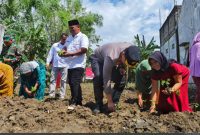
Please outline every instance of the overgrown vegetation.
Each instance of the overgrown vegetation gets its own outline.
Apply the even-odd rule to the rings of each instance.
[[[81,26],[81,31],[86,34],[89,38],[91,43],[96,43],[101,40],[99,36],[95,34],[94,26],[102,26],[102,22],[103,18],[101,15],[90,12],[86,12],[86,9],[82,5],[81,0],[0,0],[0,24],[6,25],[6,34],[11,34],[15,38],[15,42],[22,45],[25,51],[24,52],[25,56],[23,57],[25,61],[34,54],[38,60],[45,61],[47,53],[52,43],[59,41],[60,34],[68,29],[68,23],[67,25],[68,20],[73,19],[79,19]],[[92,49],[87,52],[91,53]]]

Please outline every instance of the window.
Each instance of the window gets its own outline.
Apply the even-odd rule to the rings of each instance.
[[[166,55],[168,53],[168,49],[166,49]]]
[[[175,47],[175,44],[172,44],[172,49],[176,48]]]

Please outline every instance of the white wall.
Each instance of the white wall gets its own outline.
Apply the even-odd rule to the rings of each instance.
[[[3,38],[5,27],[4,26],[0,24],[0,52],[1,54],[3,42]]]
[[[169,51],[168,47],[169,49],[168,40],[161,48],[161,52],[167,57],[165,58],[169,58]],[[168,52],[166,51],[168,48]]]
[[[176,41],[176,35],[175,34],[169,39],[168,43],[169,41],[168,45],[169,43],[169,51],[170,55],[169,53],[169,58],[177,60],[177,53],[176,49],[177,51],[176,46],[177,48]],[[174,46],[174,47],[173,48],[173,46]]]
[[[171,58],[177,60],[176,45],[176,38],[175,34],[161,47],[161,51],[169,60]],[[174,48],[172,48],[172,46],[174,43]],[[168,52],[165,51],[168,49]]]
[[[191,45],[192,41],[194,36],[195,36],[197,32],[200,32],[200,0],[183,0],[181,13],[180,16],[178,26],[179,24],[179,30],[178,28],[179,34],[179,42],[180,44],[184,42],[189,42],[191,47]],[[181,47],[180,49],[180,53],[181,63],[183,63],[183,61],[185,53],[184,48]],[[193,83],[192,79],[190,77],[189,82],[192,83]]]
[[[200,1],[198,0],[183,0],[182,8],[178,25],[179,25],[179,42],[180,44],[184,42],[190,42],[191,45],[192,41],[192,40],[196,33],[200,31]]]
[[[187,64],[187,60],[188,54],[189,49],[184,48],[186,47],[181,47],[179,48],[180,52],[180,63],[184,64],[185,66]]]

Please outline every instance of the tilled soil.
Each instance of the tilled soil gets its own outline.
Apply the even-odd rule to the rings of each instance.
[[[34,99],[24,99],[23,97],[5,98],[1,99],[0,106],[0,133],[20,133],[24,132],[35,133],[108,133],[112,132],[117,133],[157,133],[177,133],[181,132],[186,133],[193,133],[200,132],[200,112],[194,112],[190,113],[186,112],[182,113],[171,113],[167,114],[151,115],[146,111],[141,112],[138,107],[136,97],[136,92],[128,90],[124,91],[120,101],[120,108],[115,112],[109,114],[105,112],[100,114],[93,114],[91,110],[94,108],[94,98],[92,89],[91,84],[82,84],[83,92],[83,106],[78,106],[73,110],[67,110],[68,101],[70,97],[68,91],[67,99],[63,100],[55,99],[51,99],[45,96],[45,100],[41,102]]]

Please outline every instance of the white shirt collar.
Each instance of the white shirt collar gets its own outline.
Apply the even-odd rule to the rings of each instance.
[[[71,36],[74,38],[79,36],[83,33],[80,32],[79,33],[74,36],[75,37]]]
[[[59,41],[58,45],[64,46],[66,42],[66,40],[64,44],[61,44],[61,41]]]

